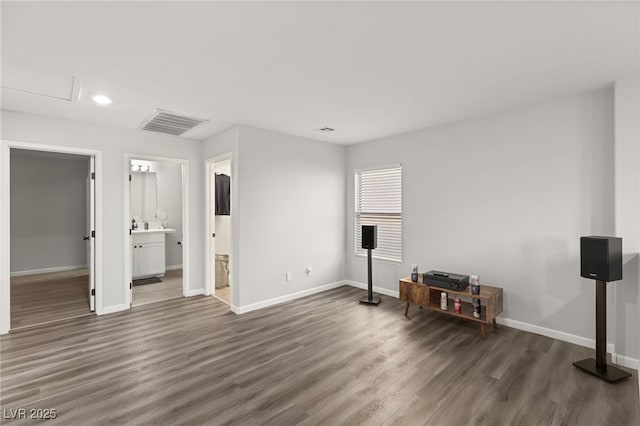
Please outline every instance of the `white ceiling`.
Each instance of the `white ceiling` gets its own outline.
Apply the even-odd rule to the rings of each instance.
[[[136,128],[156,107],[212,120],[184,135],[193,139],[203,139],[235,124],[245,124],[321,140],[349,144],[406,132],[603,87],[616,79],[639,73],[639,2],[289,2],[277,3],[167,2],[42,2],[2,2],[2,55],[72,73],[83,78],[79,103],[71,103],[2,89],[2,109],[130,128]],[[99,107],[89,99],[98,92],[112,97],[113,105]],[[337,129],[329,134],[316,131],[325,125]]]

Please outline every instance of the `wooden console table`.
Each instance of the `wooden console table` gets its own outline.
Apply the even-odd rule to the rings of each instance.
[[[495,319],[503,310],[503,289],[498,287],[494,287],[481,284],[480,289],[480,294],[471,294],[471,285],[465,291],[459,291],[444,289],[440,287],[427,285],[423,284],[421,275],[418,282],[412,282],[409,277],[401,279],[399,283],[399,299],[406,302],[405,313],[407,317],[410,304],[415,304],[424,308],[440,312],[444,314],[477,322],[480,326],[481,338],[485,339],[485,325],[492,322],[493,328],[498,328]],[[472,298],[478,298],[481,303],[481,314],[480,318],[474,318],[473,313]],[[448,294],[448,310],[445,311],[440,309],[441,292],[445,290]],[[459,297],[462,301],[462,308],[461,313],[455,313],[454,306],[454,297]]]

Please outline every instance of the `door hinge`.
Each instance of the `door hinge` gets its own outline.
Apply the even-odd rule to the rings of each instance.
[[[216,234],[214,233],[212,233],[212,237],[214,237],[215,239]]]
[[[133,230],[129,229],[129,235],[132,235],[132,231]]]
[[[132,282],[130,282],[130,289],[132,289]]]
[[[130,183],[132,180],[132,176],[133,175],[129,174],[129,179]]]
[[[95,296],[95,289],[91,289],[91,296]]]
[[[95,180],[95,172],[92,172],[91,175],[91,179],[94,180]]]
[[[95,230],[92,230],[91,233],[91,237],[94,238],[95,238]]]

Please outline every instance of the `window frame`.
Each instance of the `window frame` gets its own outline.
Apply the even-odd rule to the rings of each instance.
[[[361,224],[360,219],[364,216],[376,216],[390,218],[397,218],[400,230],[399,235],[400,242],[398,246],[398,250],[397,257],[391,257],[376,255],[376,250],[372,250],[372,258],[378,261],[386,262],[400,265],[403,261],[403,231],[402,226],[403,222],[402,199],[403,188],[402,183],[403,169],[402,164],[389,164],[359,169],[354,169],[353,173],[354,181],[354,195],[353,200],[354,204],[353,208],[354,214],[354,256],[359,257],[367,257],[367,251],[361,248],[361,231],[359,231]],[[358,211],[358,200],[362,195],[359,185],[361,181],[361,173],[389,170],[399,169],[400,191],[399,196],[400,200],[399,213]],[[380,226],[378,226],[378,243],[380,243]],[[374,224],[376,222],[368,222]]]

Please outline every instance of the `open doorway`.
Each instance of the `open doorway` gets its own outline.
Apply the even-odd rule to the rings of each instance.
[[[95,156],[27,149],[10,148],[9,202],[10,206],[10,326],[13,330],[40,324],[88,315],[96,312],[95,271],[95,219],[96,213]]]
[[[127,160],[129,178],[128,187],[128,222],[130,230],[130,254],[128,258],[130,265],[130,305],[137,306],[186,296],[186,280],[184,248],[185,224],[185,184],[184,179],[186,166],[181,160],[163,159],[133,156]]]
[[[232,258],[232,234],[231,187],[231,169],[232,165],[230,156],[225,157],[208,162],[209,199],[208,214],[210,233],[210,245],[209,261],[211,265],[211,293],[218,299],[231,306],[232,302],[232,290],[233,286],[231,270]]]

